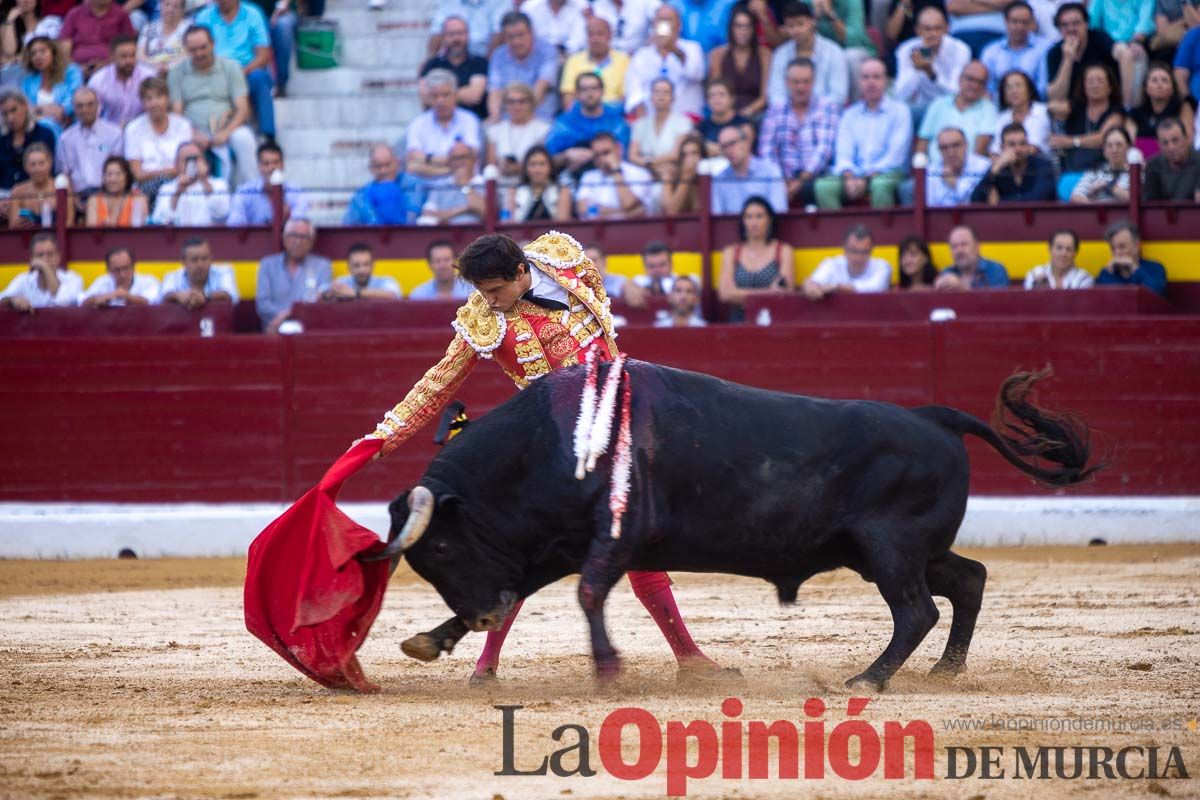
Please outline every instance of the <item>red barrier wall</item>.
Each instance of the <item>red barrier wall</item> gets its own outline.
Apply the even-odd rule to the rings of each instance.
[[[284,338],[239,337],[0,341],[0,408],[7,423],[0,435],[0,499],[103,501],[289,501],[313,484],[327,465],[354,439],[364,434],[441,355],[449,337],[445,329],[404,332],[326,333]],[[621,346],[634,356],[762,387],[833,397],[860,397],[913,405],[941,402],[987,418],[1001,381],[1015,368],[1054,364],[1059,376],[1042,394],[1048,406],[1081,411],[1113,447],[1113,468],[1076,492],[1096,494],[1200,494],[1200,319],[1171,316],[1098,320],[1077,317],[1030,320],[978,319],[935,325],[925,322],[860,323],[625,330]],[[388,499],[417,478],[434,453],[429,428],[394,455],[367,468],[346,487],[346,499]],[[1041,493],[1027,479],[984,448],[972,443],[973,491],[984,494]],[[460,397],[476,417],[514,391],[498,368],[484,362],[466,383]]]
[[[0,428],[0,500],[153,501],[260,501],[280,498],[284,467],[283,406],[284,373],[279,340],[254,337],[185,338],[155,337],[151,338],[0,340],[0,409],[6,424]]]

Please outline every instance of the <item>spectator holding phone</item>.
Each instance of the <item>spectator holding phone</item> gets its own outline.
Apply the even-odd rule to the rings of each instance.
[[[896,99],[909,104],[914,110],[914,129],[918,128],[925,109],[935,99],[945,95],[952,96],[958,91],[960,74],[971,60],[971,51],[968,45],[948,34],[946,14],[936,6],[926,6],[918,12],[915,37],[900,44],[896,49],[897,77],[892,91]]]
[[[179,146],[176,156],[176,167],[179,176],[163,185],[159,190],[151,218],[151,224],[197,227],[210,226],[221,223],[228,216],[230,205],[229,186],[224,179],[211,177],[207,162],[201,149],[195,142],[186,142]]]
[[[1128,220],[1122,220],[1110,225],[1105,234],[1111,253],[1111,260],[1100,272],[1095,281],[1096,285],[1140,285],[1160,295],[1166,295],[1167,279],[1165,267],[1160,263],[1142,258],[1140,237],[1137,226]]]

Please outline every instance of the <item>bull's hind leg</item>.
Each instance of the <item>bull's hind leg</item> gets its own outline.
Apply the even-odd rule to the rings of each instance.
[[[951,603],[953,615],[948,641],[943,655],[931,670],[931,674],[957,674],[963,670],[980,608],[987,575],[986,567],[978,562],[948,551],[930,562],[926,570],[926,581],[933,595],[946,597]]]
[[[880,692],[888,681],[910,656],[937,622],[939,615],[925,580],[924,563],[917,563],[911,553],[898,552],[893,548],[881,546],[883,537],[876,537],[863,548],[866,561],[866,573],[871,575],[891,611],[894,625],[892,638],[882,654],[863,672],[847,681],[846,685],[852,687],[862,686]]]

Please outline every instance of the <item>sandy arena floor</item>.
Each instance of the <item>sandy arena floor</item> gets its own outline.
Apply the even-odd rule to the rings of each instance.
[[[874,659],[890,636],[890,617],[876,590],[845,571],[821,577],[802,587],[797,607],[781,609],[767,584],[718,576],[676,575],[679,600],[697,640],[721,663],[742,669],[746,682],[730,688],[679,688],[667,646],[626,587],[610,602],[610,629],[628,670],[616,691],[596,694],[571,579],[528,601],[506,649],[502,683],[490,691],[469,690],[465,681],[483,638],[472,634],[449,659],[426,665],[402,657],[399,641],[447,616],[439,597],[405,571],[398,573],[360,660],[385,691],[372,697],[329,692],[303,678],[243,630],[240,588],[244,561],[0,562],[0,798],[155,797],[252,798],[352,797],[527,798],[657,797],[666,792],[665,761],[644,781],[624,782],[603,771],[596,751],[600,724],[614,708],[643,706],[660,720],[722,720],[721,699],[734,694],[746,704],[740,720],[803,720],[804,699],[818,696],[828,703],[826,733],[846,717],[844,680]],[[883,720],[928,720],[937,735],[937,781],[884,781],[881,770],[867,781],[702,780],[689,782],[690,797],[997,797],[1200,797],[1200,780],[945,780],[945,747],[1003,745],[1010,776],[1015,745],[1140,745],[1179,746],[1189,773],[1200,774],[1200,682],[1195,675],[1200,653],[1200,546],[974,551],[992,573],[967,672],[952,682],[932,682],[924,673],[941,652],[949,626],[949,606],[939,599],[942,621],[882,696],[873,699],[863,717],[881,729]],[[492,704],[517,704],[516,765],[526,769],[557,748],[549,732],[566,723],[583,724],[591,734],[592,777],[495,777],[501,766],[501,715]],[[1096,718],[1116,724],[1166,723],[1167,730],[1063,733],[947,730],[948,720],[989,721],[993,714],[1011,719]]]

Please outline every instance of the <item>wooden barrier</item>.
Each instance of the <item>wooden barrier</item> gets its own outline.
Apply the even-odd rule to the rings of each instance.
[[[300,322],[305,331],[398,330],[417,328],[431,328],[447,332],[462,301],[381,301],[329,302],[293,305],[292,318]],[[648,298],[645,308],[632,308],[618,300],[612,303],[612,313],[633,325],[652,325],[657,312],[667,308],[666,297]]]
[[[93,308],[41,308],[32,313],[21,313],[8,310],[0,311],[0,339],[9,338],[93,337],[171,335],[205,337],[232,334],[234,330],[234,304],[216,302],[194,311],[172,303],[149,306],[126,306]]]
[[[404,331],[313,333],[290,337],[157,337],[113,339],[0,339],[0,404],[7,423],[0,436],[0,501],[288,501],[303,493],[353,440],[367,433],[443,353],[450,334],[442,328]],[[1059,375],[1041,394],[1048,406],[1082,412],[1112,449],[1113,467],[1073,494],[1200,495],[1200,318],[1133,315],[1106,319],[1090,317],[961,319],[941,325],[922,321],[873,321],[672,329],[626,328],[620,340],[625,351],[641,359],[704,372],[759,387],[831,397],[882,400],[909,406],[943,402],[987,419],[1001,381],[1013,370],[1053,364]],[[416,480],[436,451],[427,428],[392,456],[369,466],[346,486],[346,499],[386,500]],[[982,494],[1027,494],[1043,492],[985,448],[972,441],[973,491]],[[512,395],[514,387],[493,364],[481,363],[459,393],[475,417]]]
[[[1176,307],[1163,298],[1141,287],[1108,286],[1082,291],[1028,291],[1018,288],[972,292],[894,292],[879,294],[833,294],[816,303],[796,294],[759,296],[746,302],[746,319],[753,321],[765,307],[774,322],[800,322],[874,320],[882,321],[927,320],[934,309],[950,309],[959,318],[986,317],[1064,317],[1077,316],[1112,317],[1177,313]]]

